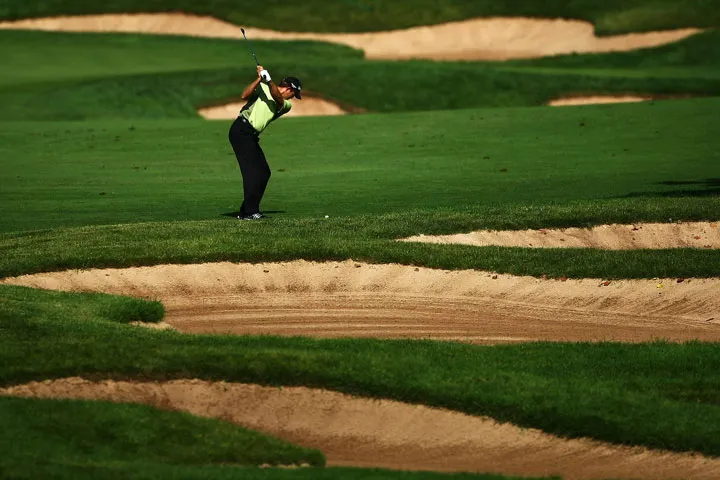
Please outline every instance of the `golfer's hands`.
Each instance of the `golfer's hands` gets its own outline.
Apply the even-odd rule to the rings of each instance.
[[[266,83],[270,82],[271,81],[271,77],[268,71],[264,69],[265,68],[261,66],[257,66],[258,76],[259,74],[260,79]]]

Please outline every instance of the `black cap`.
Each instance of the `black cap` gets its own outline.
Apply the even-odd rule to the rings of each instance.
[[[290,76],[284,78],[280,84],[282,86],[287,86],[293,89],[295,98],[302,99],[301,95],[302,85],[300,81],[297,77]]]

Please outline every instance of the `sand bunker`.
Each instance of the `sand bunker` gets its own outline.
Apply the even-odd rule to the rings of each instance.
[[[348,113],[339,106],[332,102],[323,99],[304,96],[302,100],[294,100],[292,108],[286,115],[288,117],[342,115]],[[204,119],[232,119],[237,117],[238,113],[246,102],[235,102],[229,104],[202,108],[197,111]]]
[[[374,59],[497,60],[532,58],[562,54],[625,51],[658,46],[684,39],[701,31],[694,28],[606,37],[596,37],[591,23],[577,20],[518,18],[484,18],[384,32],[349,34],[345,33],[335,34],[280,32],[264,29],[245,27],[250,39],[293,40],[316,40],[344,44],[364,51],[367,58]],[[36,29],[57,31],[132,32],[187,35],[207,37],[242,38],[240,27],[213,18],[177,13],[154,14],[117,14],[29,19],[0,23],[0,29]]]
[[[558,341],[594,341],[605,340],[637,342],[659,339],[720,341],[720,279],[670,279],[605,281],[601,279],[565,279],[547,280],[469,270],[451,271],[399,265],[376,265],[350,261],[320,263],[304,261],[250,264],[217,263],[196,265],[169,265],[124,269],[98,269],[38,274],[5,279],[3,283],[58,290],[107,292],[161,300],[168,310],[165,321],[180,331],[192,333],[301,335],[319,337],[428,338],[490,344],[539,340]]]
[[[2,283],[71,291],[99,291],[161,300],[167,306],[167,322],[182,332],[207,333],[304,335],[326,337],[432,338],[494,343],[536,340],[592,340],[644,341],[657,339],[720,341],[720,279],[668,279],[605,281],[601,279],[551,280],[474,271],[448,271],[408,266],[367,264],[351,261],[318,263],[303,261],[257,264],[222,263],[58,272],[3,279]],[[73,377],[0,389],[2,395],[105,400],[141,403],[225,420],[324,451],[330,465],[422,470],[491,472],[509,475],[559,475],[567,479],[643,478],[652,479],[714,479],[720,468],[720,459],[611,445],[585,439],[566,440],[532,429],[525,429],[451,411],[385,400],[369,400],[321,390],[186,380],[167,382],[91,382]]]
[[[433,236],[420,235],[407,238],[401,241],[446,244],[459,244],[479,246],[492,246],[547,248],[591,248],[617,250],[689,248],[720,249],[720,229],[717,222],[685,222],[683,223],[658,223],[627,225],[612,224],[588,228],[580,228],[498,231],[478,231],[464,234],[442,235]]]
[[[340,106],[332,102],[323,99],[304,96],[301,101],[294,101],[292,110],[288,113],[286,117],[313,116],[327,116],[344,115],[349,113]],[[548,102],[548,106],[563,106],[597,104],[625,103],[652,100],[652,97],[631,96],[627,95],[619,96],[580,96],[555,99]],[[210,120],[220,119],[225,120],[236,118],[245,102],[234,102],[223,105],[219,105],[200,108],[197,112],[204,118]]]
[[[329,465],[377,467],[410,470],[463,471],[491,472],[508,475],[561,476],[565,479],[637,478],[642,479],[715,479],[720,468],[720,460],[692,454],[683,454],[624,447],[583,439],[566,440],[535,430],[500,424],[489,418],[475,417],[451,411],[393,401],[364,399],[324,390],[288,387],[276,388],[234,383],[181,380],[162,383],[146,382],[91,382],[78,378],[68,378],[0,389],[0,394],[27,397],[85,399],[143,403],[164,409],[185,411],[199,416],[214,417],[277,436],[307,447],[318,448],[326,454]]]
[[[323,99],[304,96],[302,100],[293,102],[293,108],[287,115],[288,117],[305,116],[327,116],[342,115],[350,113],[337,104]],[[592,96],[580,96],[566,97],[550,100],[546,105],[553,106],[568,106],[598,104],[627,103],[653,100],[653,97],[647,96],[623,95],[619,96],[605,95],[594,95]],[[226,104],[201,108],[197,111],[203,118],[211,120],[216,119],[235,119],[245,102],[233,102]]]
[[[548,103],[549,106],[569,106],[595,104],[628,103],[653,100],[653,97],[648,96],[626,95],[612,96],[614,95],[594,95],[590,96],[578,96],[566,97],[550,100]]]

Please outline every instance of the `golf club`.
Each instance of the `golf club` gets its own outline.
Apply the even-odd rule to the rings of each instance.
[[[259,66],[260,64],[253,50],[250,42],[246,36],[244,28],[241,28],[241,31],[244,37],[248,44],[248,46],[255,60],[257,65]]]

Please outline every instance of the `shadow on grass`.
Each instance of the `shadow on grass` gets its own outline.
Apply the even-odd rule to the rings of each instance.
[[[688,186],[705,187],[703,188],[687,188],[665,191],[639,192],[632,192],[620,198],[649,197],[711,197],[720,196],[720,178],[710,178],[703,180],[681,181],[668,181],[658,182],[657,185],[676,186]]]
[[[233,211],[235,212],[230,212],[219,214],[222,216],[228,217],[235,218],[239,217],[241,213],[240,211]],[[283,210],[263,210],[263,214],[269,215],[276,214],[283,214],[287,212]]]

